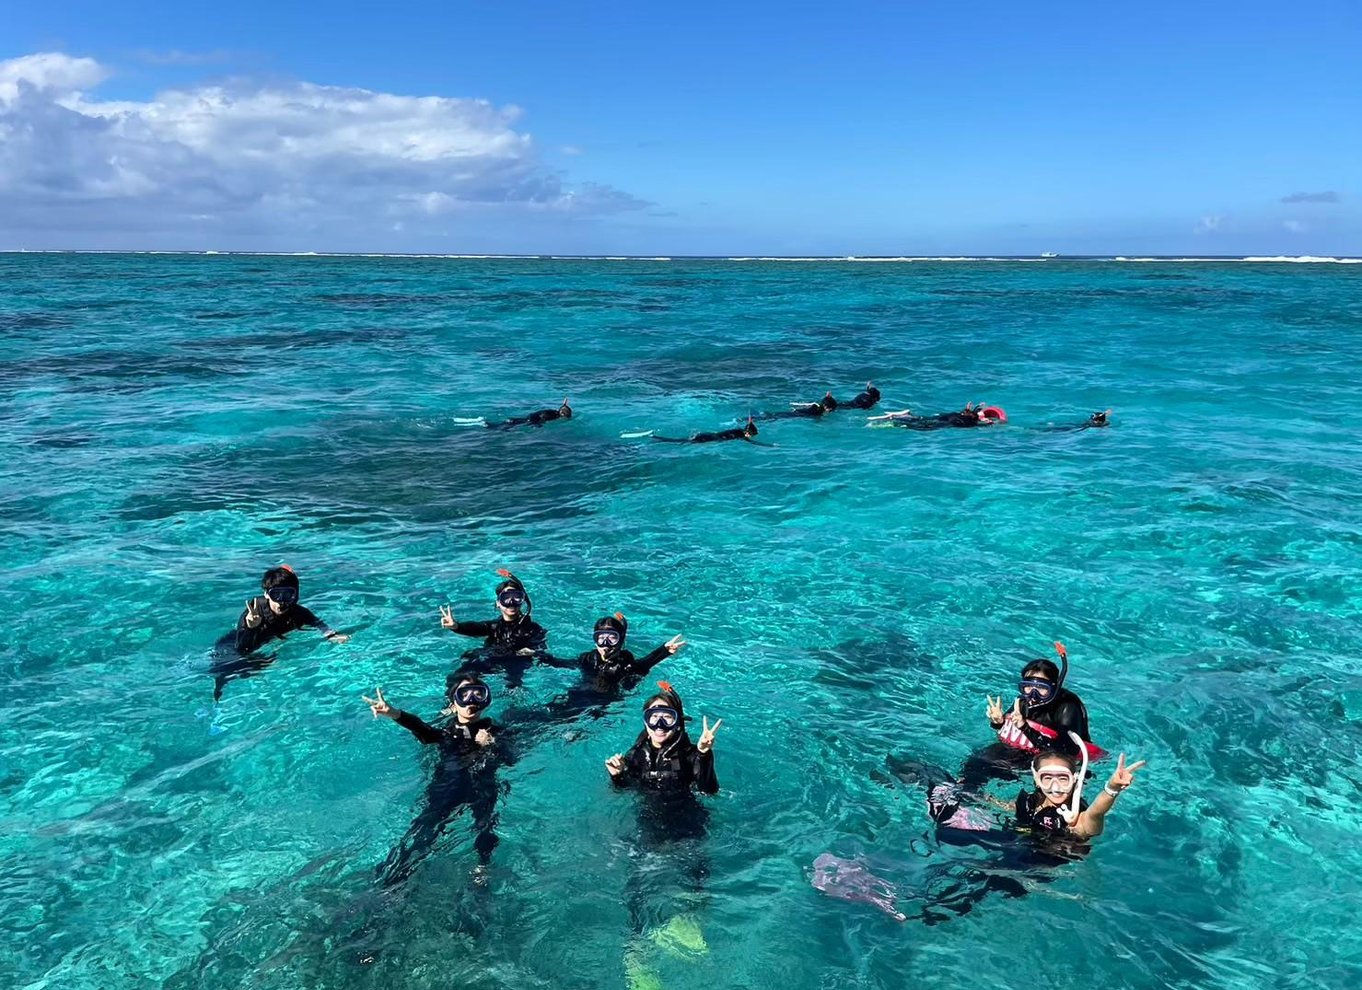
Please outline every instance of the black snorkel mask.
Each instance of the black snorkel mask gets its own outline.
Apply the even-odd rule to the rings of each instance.
[[[1067,650],[1061,642],[1056,642],[1054,646],[1060,662],[1058,666],[1052,661],[1043,658],[1031,661],[1024,667],[1018,687],[1018,695],[1023,712],[1045,707],[1058,697],[1069,672]]]
[[[497,573],[505,579],[496,587],[496,599],[499,606],[512,610],[519,609],[523,606],[523,615],[527,617],[532,613],[532,601],[522,582],[506,569],[500,569]]]
[[[593,640],[596,646],[608,656],[615,654],[622,648],[627,634],[627,621],[622,613],[617,612],[612,616],[603,617],[596,622],[593,631]]]

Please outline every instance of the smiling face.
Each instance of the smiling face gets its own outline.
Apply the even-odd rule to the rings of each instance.
[[[1072,794],[1076,781],[1075,772],[1067,760],[1059,756],[1050,756],[1039,759],[1033,767],[1033,778],[1046,807],[1056,807],[1067,801]]]
[[[644,721],[650,744],[655,748],[661,748],[674,738],[680,727],[680,713],[661,700],[644,710]]]

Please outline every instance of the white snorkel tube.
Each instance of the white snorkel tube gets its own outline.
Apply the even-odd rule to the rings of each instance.
[[[1066,820],[1071,824],[1076,820],[1080,812],[1081,795],[1083,786],[1089,767],[1089,758],[1088,747],[1082,738],[1075,732],[1069,730],[1068,735],[1081,752],[1081,767],[1076,778],[1071,807],[1065,815]]]

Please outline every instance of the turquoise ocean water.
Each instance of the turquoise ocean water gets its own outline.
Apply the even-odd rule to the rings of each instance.
[[[1101,262],[860,264],[74,255],[0,255],[0,610],[0,985],[43,988],[622,987],[632,958],[665,988],[1006,986],[1028,971],[1048,987],[1354,987],[1362,983],[1362,793],[1362,440],[1362,265]],[[724,718],[707,839],[660,852],[639,846],[635,797],[610,791],[601,762],[634,739],[641,689],[604,718],[540,738],[502,778],[499,849],[480,883],[464,819],[403,888],[378,891],[372,873],[418,810],[432,760],[403,730],[373,718],[358,696],[380,684],[394,704],[433,716],[466,641],[439,630],[437,606],[482,618],[502,565],[524,578],[557,654],[585,651],[596,616],[622,609],[639,652],[683,631],[691,645],[661,668],[696,715]],[[941,883],[991,869],[987,851],[930,848],[921,795],[885,771],[889,753],[952,765],[989,740],[984,695],[1012,692],[1021,663],[1066,641],[1098,743],[1150,760],[1089,857],[940,925],[904,922],[814,892],[808,867],[820,852],[863,857],[896,886],[910,916]],[[824,392],[850,397],[871,377],[885,392],[884,407],[932,412],[980,399],[1005,407],[1012,422],[992,431],[867,430],[855,412],[765,428],[772,446],[675,447],[619,438],[635,429],[686,434]],[[206,657],[268,567],[285,560],[301,573],[304,602],[354,639],[342,647],[296,633],[267,674],[232,683],[215,708]],[[537,667],[514,697],[500,691],[492,715],[513,720],[575,681],[575,673]],[[525,414],[571,395],[573,421],[507,433],[461,427],[457,417]],[[708,951],[676,951],[636,933],[640,904],[649,931],[682,914],[702,929]],[[1113,407],[1112,429],[1065,434],[1038,429]]]

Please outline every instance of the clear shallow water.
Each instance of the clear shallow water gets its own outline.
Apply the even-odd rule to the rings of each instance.
[[[1362,272],[1355,266],[1041,264],[821,265],[130,256],[0,256],[0,552],[6,568],[0,653],[0,983],[36,987],[623,987],[631,931],[624,891],[642,876],[656,924],[681,911],[699,919],[710,951],[684,960],[649,948],[647,958],[666,988],[1003,985],[1044,944],[1057,986],[1353,987],[1361,980],[1359,750],[1362,715],[1362,442],[1345,421],[1362,381]],[[594,617],[623,609],[637,649],[682,630],[692,645],[663,667],[694,713],[724,717],[708,840],[658,859],[637,852],[634,799],[610,792],[600,763],[636,733],[638,692],[576,739],[546,738],[505,775],[499,846],[485,895],[470,894],[471,838],[462,822],[399,894],[377,894],[371,872],[409,825],[431,763],[404,731],[373,720],[358,694],[380,684],[395,704],[431,715],[464,642],[438,630],[437,605],[487,614],[497,566],[524,577],[558,654],[585,650]],[[1068,643],[1098,742],[1151,761],[1092,854],[1019,899],[992,898],[946,925],[903,924],[813,892],[806,871],[819,852],[869,856],[913,914],[936,866],[987,863],[976,851],[912,852],[928,824],[919,795],[884,772],[888,752],[952,764],[989,739],[982,703],[1057,638]],[[848,396],[873,376],[891,407],[935,411],[980,398],[1007,408],[1007,429],[929,434],[865,429],[855,413],[765,429],[775,447],[671,447],[618,438],[626,430],[690,433],[832,389]],[[206,650],[232,623],[263,569],[282,560],[300,570],[305,603],[355,638],[343,647],[295,634],[268,674],[233,684],[214,710]],[[553,404],[567,393],[579,415],[543,430],[502,433],[458,427],[456,417],[513,415]],[[546,702],[575,675],[542,668],[494,716]],[[1066,435],[1034,429],[1114,407],[1114,428]],[[680,865],[699,854],[709,862],[703,895],[686,896]]]

